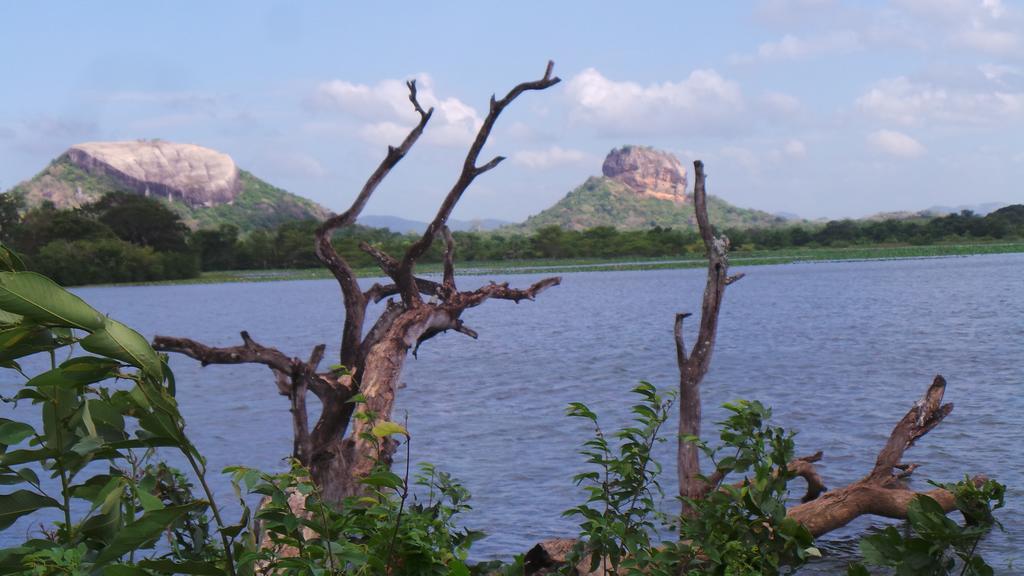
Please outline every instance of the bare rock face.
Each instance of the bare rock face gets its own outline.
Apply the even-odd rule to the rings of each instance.
[[[605,177],[618,181],[639,195],[682,203],[686,203],[687,174],[686,169],[674,155],[648,147],[634,146],[625,146],[611,151],[603,162],[602,171]]]
[[[212,206],[232,202],[241,189],[237,167],[230,156],[198,145],[148,141],[93,142],[74,145],[66,153],[73,164],[91,174],[108,176],[128,188],[146,196],[153,195],[167,198],[173,202],[180,201],[191,206]]]

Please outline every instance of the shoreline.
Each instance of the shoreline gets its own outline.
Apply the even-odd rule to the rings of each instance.
[[[1024,253],[1024,242],[935,245],[921,246],[882,246],[780,250],[737,251],[730,254],[730,265],[737,267],[788,264],[807,264],[837,262],[860,262],[941,258],[991,254]],[[592,258],[540,259],[474,262],[464,262],[456,269],[462,276],[536,274],[541,273],[651,270],[702,268],[707,267],[707,260],[702,255],[683,258]],[[153,286],[312,280],[321,280],[333,278],[327,270],[320,268],[303,269],[243,270],[205,272],[195,278],[174,280],[85,285],[79,287]],[[440,275],[441,263],[424,263],[418,267],[424,276]],[[354,270],[357,276],[363,278],[378,278],[383,276],[378,268],[360,268]]]

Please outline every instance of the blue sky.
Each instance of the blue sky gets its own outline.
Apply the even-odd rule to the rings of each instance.
[[[472,2],[246,2],[8,2],[0,4],[0,190],[30,177],[69,146],[82,141],[154,138],[200,144],[229,153],[240,166],[273,183],[337,210],[344,208],[391,144],[415,121],[405,99],[404,79],[418,78],[423,101],[439,109],[422,139],[379,190],[366,212],[427,220],[457,175],[467,145],[486,110],[488,96],[540,76],[549,58],[563,82],[548,91],[523,95],[501,118],[485,153],[508,156],[507,163],[478,179],[453,216],[464,219],[490,217],[519,220],[548,206],[599,169],[605,153],[621,144],[646,144],[674,152],[686,163],[700,157],[708,165],[710,191],[738,205],[811,217],[856,217],[878,212],[995,201],[1024,203],[1024,3],[1005,0],[906,0],[851,2],[836,0],[766,0],[758,2]]]

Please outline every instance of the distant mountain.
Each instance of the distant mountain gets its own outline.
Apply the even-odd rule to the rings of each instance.
[[[610,226],[622,229],[640,229],[656,227],[695,228],[697,224],[693,204],[680,204],[665,200],[638,195],[624,184],[605,177],[592,177],[553,206],[527,219],[525,223],[517,227],[524,231],[531,232],[546,226],[556,225],[566,229],[581,230],[598,226]],[[711,221],[718,227],[745,227],[774,226],[786,223],[786,219],[761,211],[736,207],[717,197],[708,195],[708,210]]]
[[[923,210],[912,211],[881,212],[861,218],[861,220],[875,221],[882,220],[929,220],[933,218],[950,214],[957,214],[963,211],[968,210],[979,216],[984,216],[1010,205],[1004,202],[991,202],[967,205],[961,205],[956,207],[942,206],[934,206]]]
[[[365,215],[359,217],[358,223],[365,226],[377,228],[385,228],[397,233],[413,232],[419,234],[426,230],[428,223],[391,216],[379,215]],[[449,227],[452,231],[487,231],[494,230],[513,223],[508,221],[490,218],[484,219],[462,220],[453,219],[448,221]]]
[[[300,219],[325,219],[331,212],[315,202],[282,190],[237,167],[229,155],[196,145],[147,140],[122,142],[91,142],[73,146],[33,178],[14,187],[8,192],[22,195],[30,208],[49,200],[61,209],[77,208],[95,201],[108,192],[127,192],[161,199],[181,216],[183,221],[193,229],[215,227],[224,223],[234,224],[244,232],[259,228],[272,228],[284,222]]]
[[[923,211],[935,215],[944,215],[954,213],[959,213],[965,210],[968,210],[980,216],[984,216],[990,213],[1010,205],[1010,203],[1004,202],[989,202],[987,203],[967,204],[954,207],[942,206],[933,206]]]
[[[516,231],[532,232],[542,227],[555,225],[565,229],[580,230],[597,226],[610,226],[622,229],[642,229],[656,227],[697,228],[692,199],[686,194],[687,172],[676,157],[668,153],[641,146],[627,146],[614,150],[606,157],[602,170],[603,176],[590,178],[551,207],[529,218],[522,224],[509,228]],[[708,195],[708,208],[710,219],[719,227],[755,227],[784,225],[788,219],[762,211],[737,207],[720,198]]]

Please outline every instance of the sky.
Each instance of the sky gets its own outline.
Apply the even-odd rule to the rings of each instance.
[[[516,83],[540,78],[549,58],[562,82],[546,91],[525,93],[502,114],[482,157],[507,156],[507,162],[478,178],[452,216],[460,219],[493,218],[518,221],[549,206],[600,169],[607,151],[625,144],[649,145],[675,153],[685,163],[705,161],[709,191],[737,205],[812,218],[859,217],[879,212],[991,202],[1024,203],[1024,0],[967,0],[659,2],[378,2],[186,1],[171,2],[0,2],[0,190],[29,178],[74,143],[98,140],[159,139],[199,144],[230,154],[239,166],[276,185],[340,211],[346,208],[391,144],[398,144],[417,119],[407,99],[405,80],[417,79],[421,103],[437,109],[422,139],[382,185],[364,212],[428,221],[454,181],[493,93],[501,97]]]

